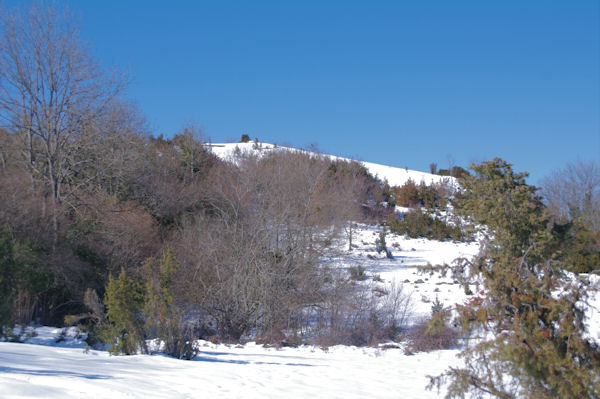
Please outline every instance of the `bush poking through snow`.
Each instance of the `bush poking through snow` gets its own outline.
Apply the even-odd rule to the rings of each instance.
[[[195,327],[184,307],[177,303],[178,298],[176,287],[176,277],[179,267],[174,258],[173,253],[169,248],[160,260],[149,259],[144,265],[144,274],[146,278],[146,290],[144,310],[146,321],[145,326],[148,333],[156,336],[164,345],[164,352],[169,355],[181,359],[189,360],[194,358],[198,352],[194,344],[194,333]]]
[[[366,278],[365,269],[363,266],[359,265],[358,266],[354,266],[349,268],[348,271],[350,275],[350,279],[356,281],[361,281],[365,279]]]
[[[436,299],[435,300],[432,304],[432,315],[439,313],[443,311],[443,304],[436,295]]]
[[[392,283],[386,290],[377,289],[376,285],[368,285],[356,284],[332,272],[333,278],[325,302],[321,304],[317,313],[316,332],[315,343],[323,347],[340,344],[360,346],[367,345],[373,345],[392,340],[396,340],[401,332],[405,329],[407,320],[412,310],[412,303],[410,295],[405,292],[401,284]]]
[[[144,322],[141,313],[144,301],[144,287],[140,280],[128,276],[124,269],[120,269],[122,270],[117,278],[109,277],[109,282],[106,288],[106,292],[104,302],[107,309],[106,314],[110,323],[105,325],[102,329],[101,336],[103,341],[111,345],[109,352],[116,354],[136,354],[140,349],[143,353],[147,353],[145,342],[145,338],[143,326]]]
[[[383,252],[387,252],[386,236],[387,230],[386,232],[386,228],[385,224],[379,234],[379,236],[376,240],[375,243],[377,252],[379,253]]]
[[[432,313],[430,317],[412,327],[408,335],[408,344],[406,351],[408,354],[416,352],[426,352],[443,349],[448,349],[456,346],[458,338],[458,334],[456,330],[448,325],[451,314],[449,309],[443,309],[440,302],[436,300],[432,307]]]
[[[12,328],[6,327],[0,327],[0,342],[7,341],[5,342],[23,343],[28,338],[35,337],[36,335],[35,329],[28,332],[24,326],[16,325]]]

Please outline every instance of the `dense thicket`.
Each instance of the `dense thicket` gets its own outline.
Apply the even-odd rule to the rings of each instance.
[[[464,231],[461,221],[455,217],[450,217],[448,210],[449,199],[453,197],[456,189],[449,180],[427,185],[422,181],[419,185],[409,178],[402,186],[394,186],[389,189],[389,195],[388,204],[411,209],[389,215],[386,223],[391,232],[413,238],[425,238],[437,240],[463,240],[470,238],[468,233]]]
[[[220,162],[203,143],[198,129],[190,125],[170,139],[150,137],[144,119],[134,107],[118,98],[126,80],[102,71],[77,36],[77,27],[69,13],[42,4],[19,10],[3,10],[0,43],[0,199],[0,325],[26,324],[32,321],[47,324],[77,323],[90,330],[90,337],[108,342],[116,353],[146,352],[146,338],[160,338],[166,353],[188,359],[196,353],[190,342],[196,337],[237,340],[249,332],[266,341],[284,341],[310,331],[311,338],[329,343],[366,343],[399,326],[398,312],[402,297],[398,291],[385,301],[349,283],[347,275],[336,273],[318,262],[321,255],[335,247],[332,242],[345,236],[351,248],[354,222],[384,214],[382,186],[360,163],[340,161],[298,151],[273,151],[259,155],[237,153],[236,163]]]
[[[445,220],[418,209],[416,209],[403,215],[401,219],[395,218],[390,218],[387,222],[391,232],[413,238],[425,238],[442,241],[448,239],[456,241],[460,241],[466,239],[467,235],[463,231],[462,226],[455,224],[450,224]]]
[[[215,335],[223,339],[238,339],[249,330],[270,335],[285,329],[303,330],[312,316],[306,313],[307,307],[327,311],[327,306],[316,306],[326,301],[334,283],[326,269],[318,264],[318,258],[341,233],[351,239],[351,223],[364,217],[364,203],[376,202],[369,190],[374,183],[358,163],[334,162],[320,156],[289,152],[276,152],[262,157],[240,154],[237,165],[220,162],[187,132],[170,139],[148,139],[125,132],[122,136],[120,165],[112,164],[108,175],[88,167],[98,182],[78,187],[73,200],[60,208],[59,232],[44,228],[43,194],[31,191],[29,182],[12,180],[25,169],[18,151],[7,151],[8,161],[1,174],[0,194],[7,205],[0,214],[6,230],[2,243],[2,287],[7,293],[3,301],[5,321],[24,324],[37,318],[40,322],[59,324],[65,315],[82,313],[86,309],[83,302],[86,291],[91,288],[104,297],[107,308],[105,322],[110,323],[117,350],[128,353],[140,348],[144,337]],[[20,133],[15,131],[2,136],[3,148],[15,148]],[[175,340],[173,354],[188,357],[191,352]],[[35,273],[16,267],[15,257],[32,266]],[[105,152],[112,153],[113,149],[99,147],[96,157],[100,165]],[[149,323],[142,328],[137,318],[141,311]],[[32,283],[40,279],[43,272],[44,288]],[[126,288],[134,286],[145,287],[140,292]],[[119,143],[118,131],[111,143]],[[165,264],[171,265],[168,273],[164,271]],[[140,300],[148,305],[140,310]]]
[[[401,186],[395,186],[390,189],[391,193],[391,199],[389,203],[403,207],[424,207],[428,209],[437,209],[435,208],[446,209],[448,199],[452,194],[452,190],[449,182],[434,183],[427,185],[423,182],[417,184],[413,179],[409,179]]]

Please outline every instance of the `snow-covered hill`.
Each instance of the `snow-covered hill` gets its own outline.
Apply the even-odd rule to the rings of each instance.
[[[390,186],[400,186],[410,179],[418,183],[424,182],[426,184],[438,183],[446,181],[451,183],[455,183],[455,179],[451,177],[441,176],[413,170],[383,165],[370,162],[361,162],[369,172],[382,180],[387,180]],[[253,153],[259,155],[263,155],[273,151],[298,151],[309,152],[305,150],[300,150],[288,147],[277,146],[273,144],[248,142],[250,143],[219,143],[207,144],[207,148],[211,149],[213,153],[221,159],[235,161],[236,154],[238,151],[242,153]],[[335,160],[349,160],[351,159],[325,154],[321,154]]]

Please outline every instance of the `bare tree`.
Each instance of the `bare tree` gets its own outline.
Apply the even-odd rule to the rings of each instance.
[[[432,174],[436,174],[437,172],[437,163],[433,162],[429,164],[430,173]]]
[[[342,206],[349,201],[355,204],[349,192],[342,190],[343,183],[351,183],[346,179],[334,179],[329,170],[331,160],[298,152],[274,152],[264,157],[241,154],[235,164],[220,164],[211,168],[202,194],[205,208],[188,220],[172,243],[192,287],[185,291],[197,297],[190,299],[208,314],[219,336],[236,339],[251,329],[264,336],[281,337],[282,332],[297,328],[303,321],[303,312],[306,307],[322,301],[320,291],[325,279],[317,258],[339,231],[331,227],[335,224],[344,225],[349,211]]]
[[[8,156],[7,152],[8,136],[7,132],[4,129],[0,129],[0,170],[5,171],[7,167],[7,160]]]
[[[596,232],[600,231],[600,166],[597,161],[580,162],[566,164],[566,168],[555,171],[549,176],[542,180],[542,193],[551,212],[560,219],[569,220],[580,218],[591,229]]]
[[[41,3],[32,5],[24,10],[2,10],[0,45],[0,125],[21,137],[22,150],[31,176],[31,182],[41,181],[52,212],[55,247],[58,239],[60,209],[64,197],[69,195],[73,173],[85,160],[75,160],[76,149],[75,142],[93,129],[96,121],[106,110],[124,86],[124,80],[115,76],[109,76],[101,72],[97,63],[80,40],[78,27],[68,10],[59,10]]]
[[[326,191],[331,194],[329,200],[334,206],[334,223],[342,226],[345,234],[348,240],[348,251],[352,250],[354,230],[356,222],[360,221],[362,217],[362,207],[366,202],[366,196],[368,184],[367,177],[364,173],[364,167],[359,163],[355,161],[347,161],[337,160],[329,166],[329,186]]]

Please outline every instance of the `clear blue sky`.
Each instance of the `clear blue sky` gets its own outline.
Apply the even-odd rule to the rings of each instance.
[[[596,0],[545,1],[225,1],[128,1],[122,0],[70,1],[71,7],[79,14],[83,35],[105,67],[116,65],[132,72],[134,80],[126,95],[138,103],[156,134],[172,135],[188,122],[196,122],[213,142],[238,139],[243,132],[262,141],[301,147],[316,142],[323,152],[424,171],[432,161],[445,168],[449,162],[459,166],[499,156],[513,163],[518,171],[530,171],[532,183],[571,160],[600,160],[600,2]]]

